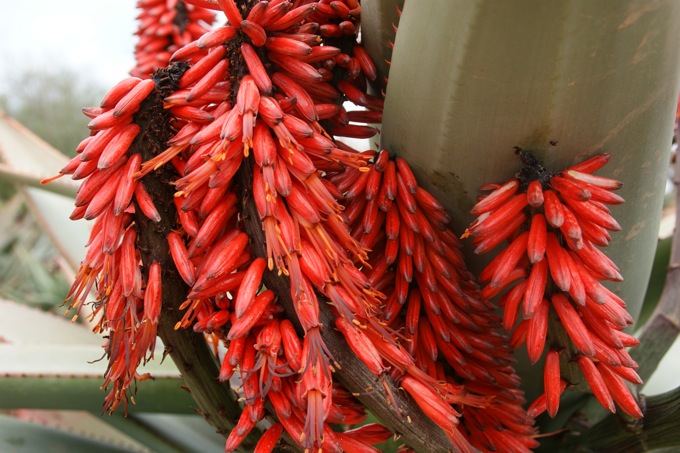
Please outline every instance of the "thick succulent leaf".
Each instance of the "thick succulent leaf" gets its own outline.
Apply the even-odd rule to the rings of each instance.
[[[122,448],[129,452],[150,453],[158,452],[169,453],[200,453],[221,452],[224,448],[224,438],[218,434],[198,415],[156,414],[141,414],[133,413],[126,416],[118,413],[104,416],[102,414],[79,411],[23,409],[8,411],[8,415],[17,420],[64,432],[88,442],[96,442]],[[64,449],[72,438],[68,437],[64,442],[57,440],[58,444]]]
[[[148,452],[148,449],[134,448],[129,445],[115,445],[102,440],[91,439],[75,433],[70,433],[57,429],[16,419],[5,415],[0,415],[0,451],[30,453],[57,453],[67,451],[73,453],[87,453],[91,452],[106,453]]]
[[[642,326],[650,317],[657,305],[661,297],[665,281],[670,259],[672,242],[671,238],[665,238],[658,241],[655,257],[653,263],[649,284],[646,291],[639,321]]]
[[[638,452],[676,452],[680,443],[680,419],[677,415],[680,404],[680,386],[672,390],[646,399],[643,411],[645,415],[644,420],[624,422],[619,414],[611,414],[591,428],[576,436],[568,436],[560,447],[549,451],[570,452],[578,451],[587,452],[625,452],[629,453]]]
[[[94,334],[82,324],[73,323],[65,317],[14,302],[0,299],[0,313],[4,313],[0,318],[0,333],[3,345],[21,344],[44,345],[69,345],[91,347],[101,347],[102,339]],[[54,361],[58,362],[61,358],[55,356]],[[85,360],[91,361],[96,355]]]
[[[210,425],[206,423],[204,418],[196,415],[158,414],[137,414],[133,417],[147,429],[156,433],[163,438],[177,446],[182,452],[193,453],[219,453],[224,451],[224,437],[216,433]]]
[[[103,377],[107,364],[105,360],[97,361],[104,355],[101,346],[90,346],[42,344],[6,344],[0,344],[0,400],[0,409],[28,408],[82,410],[100,412],[105,394],[101,389]],[[140,374],[151,373],[154,379],[145,381],[139,386],[143,392],[134,405],[130,406],[130,411],[141,412],[192,413],[193,402],[189,394],[181,389],[183,383],[174,366],[169,361],[161,365],[160,360],[153,360],[138,370]],[[158,350],[156,355],[161,358],[163,350]]]
[[[14,119],[0,111],[0,143],[3,149],[3,156],[6,165],[13,169],[43,178],[55,175],[68,161],[67,157],[52,147]]]
[[[680,361],[676,358],[680,357],[680,338],[676,340],[667,352],[663,360],[659,363],[651,377],[646,382],[642,390],[645,395],[656,395],[674,389],[678,384],[678,377],[680,374]]]
[[[56,451],[82,452],[86,453],[104,451],[123,451],[133,453],[216,453],[224,450],[224,438],[217,434],[199,415],[151,414],[131,414],[127,416],[116,414],[103,416],[98,413],[78,411],[65,411],[23,409],[10,412],[11,418],[0,414],[0,452],[33,452],[40,453],[51,450],[40,448],[41,444],[26,444],[17,449],[3,448],[2,442],[8,438],[12,442],[22,437],[5,437],[4,427],[18,427],[20,431],[27,430],[33,436],[47,436]],[[64,436],[59,435],[60,431]]]
[[[378,72],[378,76],[376,82],[376,89],[384,89],[385,85],[385,80],[388,76],[389,70],[389,63],[392,57],[392,48],[391,43],[394,43],[396,34],[394,28],[399,24],[399,11],[403,8],[404,0],[375,0],[362,3],[362,19],[361,42],[372,57]]]
[[[62,265],[64,261],[52,245],[48,237],[42,233],[33,216],[29,213],[22,194],[17,194],[0,204],[0,282],[0,297],[47,309],[61,305],[69,287],[64,272],[66,266]]]
[[[454,219],[454,230],[461,233],[472,219],[468,213],[482,183],[507,181],[521,166],[513,151],[515,146],[531,150],[551,168],[560,169],[599,152],[613,153],[613,159],[599,174],[623,180],[626,204],[612,210],[624,230],[616,234],[606,253],[620,266],[626,281],[613,287],[628,301],[630,313],[638,315],[653,259],[671,141],[678,90],[680,3],[671,0],[600,2],[578,1],[548,2],[533,0],[485,1],[441,0],[426,2],[407,2],[400,22],[394,50],[380,145],[407,158],[423,184],[444,202]],[[472,266],[479,270],[481,263]]]
[[[0,111],[0,157],[5,165],[15,173],[30,175],[35,179],[54,175],[68,163],[68,159],[20,124]],[[45,231],[50,237],[57,248],[72,268],[77,268],[85,252],[84,245],[89,234],[88,224],[84,222],[74,222],[68,219],[68,214],[73,210],[73,198],[40,189],[28,187],[23,189],[30,205]]]
[[[47,184],[41,184],[44,176],[15,169],[4,164],[0,164],[0,178],[13,183],[42,189],[46,191],[63,195],[73,198],[75,198],[78,189],[78,185],[74,182],[70,180],[59,179]]]
[[[98,360],[103,357],[102,339],[90,332],[82,324],[74,324],[62,317],[14,302],[0,300],[0,311],[3,315],[0,319],[0,392],[0,409],[32,408],[100,411],[105,394],[100,389],[107,364],[106,360]],[[179,413],[192,413],[193,402],[188,393],[181,390],[182,380],[172,361],[161,362],[163,349],[159,342],[155,354],[158,359],[149,362],[139,370],[140,374],[148,372],[155,378],[142,383],[143,397],[138,398],[138,404],[131,407],[136,411]]]

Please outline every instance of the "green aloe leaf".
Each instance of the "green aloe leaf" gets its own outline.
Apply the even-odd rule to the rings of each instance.
[[[141,449],[132,450],[126,447],[114,445],[107,442],[88,438],[78,434],[65,432],[57,429],[20,420],[0,414],[0,451],[22,453],[59,453],[67,451],[73,453],[87,453],[91,452],[106,453],[122,453],[134,451],[146,451]]]
[[[104,373],[107,365],[106,361],[96,361],[104,355],[101,346],[86,346],[59,344],[0,344],[0,409],[12,409],[23,408],[85,410],[100,413],[105,394],[101,389]],[[136,404],[129,407],[131,412],[193,413],[194,404],[189,394],[181,389],[183,383],[172,363],[161,364],[157,359],[138,369],[140,374],[150,373],[155,379],[145,381],[140,385],[144,395],[139,397]],[[157,356],[162,356],[162,350],[158,350]]]
[[[57,174],[68,162],[67,158],[13,119],[0,112],[0,157],[7,169],[18,175],[31,175],[26,178],[40,179]],[[76,269],[85,253],[84,245],[89,235],[89,225],[85,222],[74,222],[68,219],[67,213],[73,210],[73,196],[67,196],[32,187],[20,186],[41,225],[70,266]],[[69,183],[60,183],[61,186],[68,187]]]
[[[81,324],[74,324],[62,317],[20,304],[0,299],[0,331],[3,341],[0,345],[0,409],[28,408],[84,410],[100,413],[105,393],[100,389],[107,364],[102,358],[104,352],[101,346],[102,339],[91,333]],[[162,345],[157,344],[156,358],[140,368],[139,373],[149,372],[155,379],[143,382],[143,397],[138,398],[138,404],[130,409],[136,411],[193,414],[194,403],[189,394],[181,389],[183,383],[175,366],[171,361],[160,362],[163,352]]]
[[[385,89],[385,80],[388,76],[389,70],[389,63],[392,57],[392,45],[396,37],[394,27],[398,26],[399,20],[399,11],[403,8],[404,0],[375,0],[362,3],[362,22],[364,25],[361,30],[362,36],[361,41],[363,45],[372,57],[377,69],[378,76],[375,82],[378,89]]]
[[[671,248],[672,242],[671,238],[666,238],[658,241],[657,249],[653,263],[649,284],[646,290],[644,301],[640,315],[639,323],[642,325],[648,320],[659,301],[663,290],[671,252]]]
[[[73,198],[75,198],[79,185],[72,181],[60,179],[47,184],[42,184],[43,176],[15,169],[6,165],[0,164],[0,178],[13,183],[42,189],[46,191],[63,195]]]
[[[668,451],[677,451],[677,447],[680,443],[680,418],[676,415],[680,409],[680,388],[676,388],[665,393],[646,398],[645,403],[645,421],[633,421],[625,422],[615,414],[611,414],[577,438],[568,439],[559,451],[567,453],[575,451],[592,453],[605,451],[609,453],[642,453],[671,447]]]
[[[13,427],[32,436],[47,436],[52,448],[60,452],[85,453],[114,450],[135,453],[216,453],[224,451],[224,438],[213,431],[200,415],[190,415],[134,413],[127,416],[116,414],[103,416],[83,411],[26,410],[10,411],[11,418],[0,414],[0,452],[32,452],[41,453],[45,450],[42,443],[23,442],[23,436],[10,436],[6,433]],[[16,449],[4,448],[3,441],[17,445]]]
[[[0,344],[7,345],[25,344],[32,345],[71,345],[95,347],[101,347],[102,339],[94,334],[82,324],[70,322],[70,318],[37,309],[21,303],[0,299],[0,313],[4,313],[0,318],[0,330],[3,340]],[[60,358],[54,357],[53,361],[59,364]],[[41,332],[50,334],[49,336],[37,334]],[[90,361],[97,356],[86,359]]]
[[[181,452],[192,453],[220,453],[224,451],[224,437],[216,433],[212,426],[206,423],[204,418],[198,415],[158,414],[135,414],[134,419],[146,429],[157,434],[168,442],[172,442]]]

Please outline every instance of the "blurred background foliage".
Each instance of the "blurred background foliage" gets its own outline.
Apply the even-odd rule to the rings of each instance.
[[[0,71],[0,108],[58,150],[67,155],[72,155],[79,142],[83,139],[89,119],[81,113],[82,107],[98,105],[107,88],[100,85],[86,74],[67,67],[41,66],[27,65],[19,68],[13,67]]]
[[[84,106],[96,105],[107,90],[84,74],[67,67],[41,67],[28,64],[23,67],[7,67],[0,72],[0,108],[53,147],[68,156],[73,155],[75,149],[84,136],[88,119],[81,111]],[[66,269],[60,255],[28,207],[25,196],[10,181],[0,178],[0,283],[0,297],[38,306],[43,309],[54,309],[61,304],[70,284],[64,273]]]

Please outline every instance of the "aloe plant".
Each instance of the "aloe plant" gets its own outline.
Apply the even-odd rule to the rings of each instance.
[[[427,188],[444,199],[449,212],[465,226],[480,185],[490,181],[503,182],[521,166],[513,151],[517,147],[531,150],[549,166],[561,168],[597,151],[613,153],[611,174],[624,181],[626,204],[614,211],[624,230],[612,239],[610,255],[620,264],[626,280],[615,287],[635,316],[640,310],[655,248],[673,128],[673,116],[678,88],[677,28],[673,24],[679,12],[675,2],[646,3],[630,1],[611,5],[583,2],[518,2],[490,3],[451,2],[407,3],[400,21],[391,66],[380,146],[391,148],[409,160]],[[524,369],[525,387],[529,396],[540,393],[540,378]],[[431,45],[436,30],[451,29],[451,39],[441,45]],[[674,330],[650,328],[645,335],[663,337],[666,331],[673,342]]]
[[[452,230],[460,236],[473,219],[469,213],[484,182],[504,183],[522,167],[515,149],[529,150],[550,168],[564,169],[602,151],[614,156],[602,173],[623,181],[625,204],[612,210],[624,230],[614,235],[607,252],[619,265],[625,280],[609,287],[624,299],[634,317],[640,312],[654,254],[672,136],[680,73],[677,48],[680,5],[672,1],[621,1],[614,5],[601,2],[441,1],[424,2],[365,1],[362,21],[364,45],[375,61],[391,60],[379,146],[409,161],[418,182],[441,201],[452,218]],[[668,413],[674,409],[678,395],[674,392],[648,400],[645,423],[617,424],[615,416],[606,416],[588,395],[564,399],[564,410],[556,419],[540,421],[545,432],[567,429],[566,435],[546,440],[542,448],[557,448],[566,451],[642,451],[646,448],[677,446],[677,420]],[[173,288],[173,312],[161,318],[159,333],[166,342],[203,414],[224,433],[232,428],[240,410],[230,389],[215,383],[216,368],[206,349],[200,349],[204,360],[192,361],[197,335],[175,331],[176,323],[181,323],[182,283]],[[449,439],[426,417],[415,417],[422,410],[383,380],[384,388],[358,396],[367,409],[417,451],[445,451],[453,448]],[[641,336],[642,343],[632,354],[640,364],[639,374],[647,379],[678,334],[675,273],[669,273],[664,293]],[[325,329],[322,337],[341,366],[335,374],[347,388],[360,392],[376,381],[338,333]],[[166,224],[155,229],[138,218],[150,256],[142,256],[146,266],[168,254],[164,235],[170,231]],[[260,257],[267,254],[257,212],[246,191],[243,196],[243,216],[249,236],[256,238],[254,250]],[[530,402],[542,392],[542,365],[530,367],[520,354],[519,370]],[[3,174],[24,185],[32,180],[26,170],[34,171],[44,153],[38,153],[28,169],[5,158]],[[267,274],[265,283],[282,297],[291,289],[281,277]],[[478,273],[488,261],[477,258],[467,245],[464,253],[470,267]],[[411,418],[398,414],[387,397],[390,391]],[[248,161],[238,173],[242,186],[250,185]],[[335,316],[323,307],[318,319],[330,326]],[[396,37],[391,35],[397,9],[403,7]],[[225,1],[228,18],[233,23],[239,12],[227,8],[233,2]],[[162,180],[155,181],[153,197],[159,197]],[[588,388],[577,381],[569,383],[582,392]],[[675,262],[679,240],[675,241],[671,261]],[[32,188],[26,196],[44,196]],[[378,79],[374,93],[385,89]],[[387,65],[381,65],[380,75],[387,75]],[[295,310],[288,306],[290,319],[295,319]],[[394,51],[391,55],[388,39],[394,41]],[[216,6],[211,0],[195,3]],[[292,448],[299,439],[286,440]],[[0,139],[9,132],[0,128]],[[43,212],[49,207],[35,203]],[[69,258],[74,267],[79,259]]]

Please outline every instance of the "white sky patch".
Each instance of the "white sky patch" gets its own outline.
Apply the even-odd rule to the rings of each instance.
[[[51,0],[35,0],[22,2],[14,1],[7,5],[4,23],[0,30],[0,76],[13,67],[46,67],[53,66],[75,70],[95,84],[108,88],[124,77],[134,65],[133,51],[136,40],[135,32],[137,25],[135,18],[138,13],[134,0],[70,0],[59,2]]]

